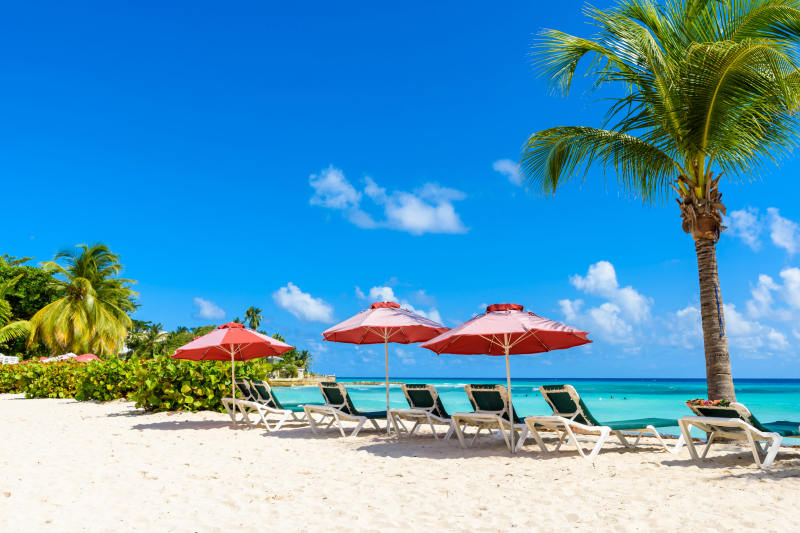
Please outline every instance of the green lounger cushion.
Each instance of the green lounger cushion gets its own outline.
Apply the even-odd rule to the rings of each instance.
[[[505,409],[505,404],[501,395],[493,386],[495,385],[471,384],[473,398],[477,404],[472,406],[474,410],[495,411],[501,411]],[[514,424],[521,424],[523,423],[517,415],[515,408],[513,414],[514,420]],[[502,419],[509,420],[508,413],[504,413]]]
[[[366,413],[360,412],[358,416],[362,416],[367,418],[368,419],[386,419],[387,415],[387,411],[380,411],[378,412],[368,412]]]
[[[435,406],[435,408],[431,410],[431,414],[446,419],[451,418],[445,409],[438,395],[435,400],[425,384],[407,384],[406,388],[409,398],[413,401],[413,405],[409,402],[410,407],[417,408],[428,409]]]
[[[768,431],[776,433],[784,437],[789,437],[800,436],[800,423],[797,422],[781,421],[762,424]]]
[[[715,409],[709,408],[705,409],[698,405],[696,408],[703,416],[713,417],[742,419],[758,430],[764,432],[773,432],[785,437],[800,436],[800,422],[779,421],[763,424],[751,413],[750,419],[744,419],[740,413],[734,408],[724,409],[717,408]]]
[[[613,430],[617,431],[626,430],[636,430],[645,429],[649,426],[652,426],[656,428],[663,427],[678,427],[680,423],[675,419],[649,418],[640,419],[623,421],[600,422],[600,425],[609,427]]]

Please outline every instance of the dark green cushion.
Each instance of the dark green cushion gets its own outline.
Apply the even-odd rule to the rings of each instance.
[[[613,430],[623,431],[626,430],[636,430],[645,429],[649,426],[652,426],[656,428],[665,427],[678,427],[680,423],[675,419],[649,418],[645,418],[643,419],[638,419],[622,421],[600,422],[600,425],[609,427]]]
[[[800,423],[797,422],[781,421],[769,423],[763,424],[764,428],[771,432],[777,433],[784,437],[800,436]]]
[[[375,412],[359,413],[358,416],[362,416],[367,418],[368,419],[386,419],[387,415],[387,411],[382,411],[378,412]]]
[[[505,409],[505,404],[501,395],[494,385],[471,385],[472,391],[472,396],[477,404],[477,410],[490,411],[501,411]],[[514,423],[517,424],[523,423],[517,415],[514,408]],[[501,417],[509,421],[508,413],[504,413]],[[474,404],[472,409],[475,409]]]

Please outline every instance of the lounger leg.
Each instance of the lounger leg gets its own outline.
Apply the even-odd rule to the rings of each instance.
[[[564,432],[560,434],[560,437],[554,452],[558,452],[560,448],[564,442],[564,438],[568,436],[568,433],[566,429]],[[569,443],[569,439],[567,439],[567,443]]]
[[[469,445],[470,448],[474,443],[484,426],[481,424],[478,428],[478,429],[472,440]]]
[[[773,437],[773,442],[770,446],[768,450],[767,456],[763,462],[762,468],[766,469],[770,468],[778,452],[782,442],[783,437],[778,435],[778,436]]]
[[[306,413],[306,417],[307,417],[313,434],[318,434],[317,429],[317,422],[311,415],[310,411],[306,408],[304,408],[304,412]],[[321,423],[322,419],[320,419]]]
[[[684,443],[684,437],[682,433],[673,448],[670,448],[653,425],[647,427],[651,431],[663,447],[666,451],[675,454],[679,453]]]
[[[535,428],[530,432],[536,442],[539,446],[541,450],[544,454],[548,455],[551,453],[547,449],[545,444],[538,431]]]
[[[397,415],[393,413],[388,413],[389,418],[394,429],[395,433],[399,439],[402,439],[402,435],[400,429],[398,425]]]
[[[417,420],[416,420],[414,425],[410,431],[408,435],[412,436],[421,428],[422,420],[421,419]]]
[[[439,437],[432,420],[429,415],[430,414],[426,413],[426,417],[428,424],[430,427],[436,440],[438,441]]]
[[[372,424],[375,428],[376,430],[381,431],[381,429],[379,425],[378,424],[376,419],[369,419]],[[388,420],[387,423],[388,425]]]
[[[365,424],[367,420],[368,419],[364,418],[359,421],[359,422],[356,427],[351,434],[351,437],[356,437],[359,432]],[[343,436],[344,436],[344,432],[342,431]],[[374,424],[374,420],[372,420],[373,422]],[[340,426],[341,428],[341,424],[340,422]],[[378,429],[380,430],[379,426]]]
[[[610,431],[606,428],[600,429],[601,434],[597,442],[587,458],[592,459],[596,457],[610,433]]]
[[[613,432],[614,434],[624,446],[630,449],[634,449],[636,445],[631,445],[619,430],[614,430]],[[639,437],[641,437],[641,433],[640,432]],[[636,442],[638,443],[638,438]]]
[[[700,460],[701,460],[705,459],[713,441],[716,435],[716,432],[712,432],[709,436],[706,445],[700,458]]]
[[[526,439],[530,436],[528,427],[525,425],[522,430],[518,440],[515,447],[517,452],[519,452],[522,448]]]
[[[451,437],[455,427],[451,420],[451,423],[447,430],[446,435],[445,433],[444,439],[445,441],[449,441]]]
[[[700,461],[693,441],[691,437],[690,431],[691,425],[687,422],[689,421],[679,420],[679,425],[681,430],[681,434],[684,441],[690,453],[691,458],[695,461]]]
[[[465,423],[463,427],[461,425],[457,420],[454,419],[450,422],[453,427],[459,440],[460,444],[463,449],[467,449],[468,447],[465,440],[464,435],[464,430],[467,424]]]
[[[279,430],[282,425],[289,417],[292,413],[290,413],[292,412],[287,410],[283,415],[282,417],[277,423],[274,427],[274,430]]]

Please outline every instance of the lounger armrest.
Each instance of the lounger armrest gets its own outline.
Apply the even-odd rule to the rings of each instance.
[[[705,426],[729,427],[746,429],[762,437],[773,438],[778,435],[777,433],[760,431],[745,421],[739,418],[708,417],[702,416],[693,416],[687,415],[680,419],[679,422],[684,422],[689,425],[693,425],[703,430]]]
[[[551,429],[555,429],[568,425],[574,428],[577,428],[587,432],[602,433],[602,429],[606,426],[591,426],[579,423],[570,418],[559,416],[529,416],[524,419],[524,421],[532,430],[534,426],[539,426]]]

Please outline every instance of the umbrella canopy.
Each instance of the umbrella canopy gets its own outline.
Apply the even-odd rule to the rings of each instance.
[[[485,314],[479,315],[425,343],[421,346],[438,353],[473,355],[482,354],[496,356],[502,356],[507,354],[533,354],[568,348],[593,342],[586,338],[587,332],[523,311],[523,306],[516,304],[496,304],[488,307]]]
[[[228,323],[220,326],[215,330],[201,337],[196,338],[186,345],[178,349],[172,357],[176,359],[201,360],[225,360],[244,361],[257,358],[280,355],[292,349],[292,346],[247,328],[241,323]]]
[[[446,327],[436,322],[401,308],[399,304],[392,302],[377,302],[372,304],[370,308],[331,328],[322,333],[324,340],[334,342],[341,342],[359,345],[384,343],[385,349],[387,414],[389,410],[389,379],[388,342],[404,344],[416,343],[429,340],[447,331]],[[391,431],[387,420],[387,433]]]
[[[522,305],[514,304],[496,304],[487,307],[485,314],[477,316],[461,325],[454,328],[421,345],[437,353],[499,356],[504,355],[506,359],[507,385],[509,396],[509,420],[512,420],[513,407],[511,390],[509,354],[532,354],[573,347],[593,342],[586,338],[587,332],[524,311]],[[514,429],[511,433],[511,447],[514,454]]]
[[[244,361],[257,358],[280,355],[292,349],[292,346],[247,328],[241,323],[227,323],[220,326],[215,330],[201,337],[196,338],[186,345],[178,349],[171,358],[199,361],[206,360],[222,361],[231,360],[232,376],[231,386],[234,409],[236,404],[235,385],[235,361]]]
[[[85,354],[74,357],[73,360],[75,361],[84,363],[92,361],[98,361],[101,359],[96,356],[97,355],[91,354]]]

